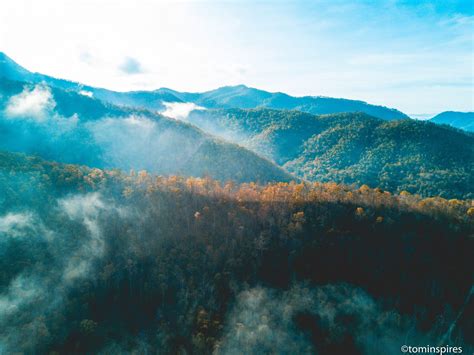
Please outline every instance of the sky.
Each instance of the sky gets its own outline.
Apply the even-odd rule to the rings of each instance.
[[[285,1],[255,1],[75,0],[0,0],[0,50],[29,70],[114,90],[152,90],[162,87],[183,91],[204,91],[227,85],[243,84],[270,91],[282,91],[296,96],[315,95],[356,99],[399,109],[408,114],[429,115],[448,110],[474,111],[474,1],[432,0],[341,1],[337,0]]]

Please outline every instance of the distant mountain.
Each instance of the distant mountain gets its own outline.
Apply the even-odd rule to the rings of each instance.
[[[28,81],[34,80],[34,74],[25,69],[15,62],[5,54],[2,52],[0,52],[0,77],[9,79],[13,80]]]
[[[445,124],[461,129],[472,132],[474,132],[474,112],[459,112],[447,111],[439,114],[431,118],[431,122],[439,124]]]
[[[0,83],[0,149],[38,155],[46,159],[67,163],[71,163],[103,168],[113,168],[143,170],[165,175],[208,176],[221,180],[252,181],[266,182],[273,181],[288,181],[294,178],[269,161],[242,147],[219,140],[188,124],[145,110],[118,107],[70,90],[64,90],[44,84],[30,84],[2,79]]]
[[[207,108],[240,108],[244,109],[262,107],[277,109],[292,109],[315,114],[323,114],[347,112],[363,112],[378,118],[389,120],[409,117],[398,110],[380,106],[372,105],[362,101],[335,98],[307,96],[303,97],[294,97],[281,92],[273,93],[248,87],[244,85],[222,87],[208,92],[196,93],[180,92],[165,88],[152,91],[142,91],[118,92],[89,86],[36,73],[32,73],[19,65],[0,51],[0,76],[8,79],[32,82],[36,83],[43,82],[55,87],[87,93],[97,98],[120,106],[141,107],[152,110],[164,111],[166,108],[165,103],[188,102]]]
[[[426,196],[438,195],[453,198],[474,198],[474,135],[426,122],[411,120],[385,121],[360,113],[350,113],[315,116],[304,112],[264,109],[228,109],[219,110],[193,111],[188,118],[189,122],[209,132],[245,146],[267,157],[299,177],[313,181],[332,181],[350,184],[365,184],[394,192],[408,191]]]
[[[269,108],[278,109],[297,110],[314,114],[322,114],[352,112],[363,112],[382,119],[390,120],[395,119],[408,118],[408,116],[397,110],[381,106],[371,105],[363,101],[351,100],[339,98],[317,97],[310,96],[298,97],[294,97],[281,92],[273,93],[248,87],[244,85],[228,86],[202,93],[180,93],[173,91],[169,92],[184,101],[192,102],[200,106],[208,108],[240,108],[244,109],[257,108]]]

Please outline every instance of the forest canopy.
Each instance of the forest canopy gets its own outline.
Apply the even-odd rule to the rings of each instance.
[[[48,162],[38,158],[3,152],[0,156],[0,230],[2,249],[0,282],[1,294],[0,343],[4,352],[114,353],[160,349],[164,352],[231,353],[237,349],[307,353],[334,354],[339,352],[377,354],[403,341],[409,330],[411,344],[424,344],[447,337],[467,347],[472,341],[473,320],[464,309],[471,290],[474,205],[471,201],[424,198],[404,192],[398,195],[365,186],[357,189],[333,183],[279,183],[266,185],[225,183],[206,178],[163,177],[142,171],[126,174],[118,170],[105,170]]]

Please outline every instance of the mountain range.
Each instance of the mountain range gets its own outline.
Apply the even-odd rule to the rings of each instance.
[[[5,55],[0,55],[0,354],[284,354],[399,354],[401,345],[452,344],[469,353],[474,353],[473,278],[474,222],[474,134],[448,126],[458,124],[452,113],[438,123],[413,120],[399,111],[350,100],[313,97],[298,98],[241,86],[227,87],[204,93],[182,93],[168,89],[123,93],[92,87],[27,71]]]
[[[407,118],[408,116],[397,110],[381,106],[371,105],[362,101],[333,98],[308,96],[302,97],[294,97],[280,92],[272,93],[248,87],[244,85],[222,87],[218,89],[201,93],[180,92],[165,88],[152,91],[141,91],[119,92],[98,88],[37,73],[32,73],[15,62],[5,54],[0,52],[0,76],[8,79],[38,83],[44,82],[49,85],[68,90],[73,90],[87,94],[116,105],[132,107],[141,107],[153,110],[165,110],[165,103],[177,103],[190,102],[206,108],[248,108],[265,107],[279,109],[293,109],[316,114],[320,114],[344,112],[363,112],[384,119],[394,119]]]
[[[0,51],[0,77],[12,80],[36,83],[43,83],[67,90],[71,90],[82,93],[119,106],[134,107],[140,107],[162,112],[166,110],[166,104],[173,103],[192,103],[204,108],[240,108],[244,109],[257,108],[265,108],[297,110],[314,114],[324,114],[350,112],[363,112],[377,118],[389,120],[408,118],[409,116],[396,109],[369,104],[363,101],[317,96],[296,97],[280,92],[273,93],[241,85],[223,87],[213,90],[200,93],[182,92],[166,88],[162,88],[151,91],[138,91],[120,92],[91,86],[38,73],[32,73],[14,61],[4,53]],[[466,113],[447,111],[439,114],[430,120],[435,123],[447,124],[457,128],[469,131],[473,130],[474,120],[472,111]]]
[[[0,148],[39,155],[48,159],[103,168],[142,169],[161,174],[176,174],[190,176],[209,176],[220,180],[253,181],[265,182],[279,180],[286,181],[299,178],[311,181],[325,181],[378,187],[394,192],[406,191],[427,196],[437,195],[453,198],[472,198],[474,182],[474,138],[471,134],[451,129],[446,124],[468,128],[473,115],[465,114],[461,120],[456,113],[445,113],[427,122],[416,121],[396,110],[351,100],[315,97],[294,97],[281,93],[271,93],[242,85],[224,87],[204,93],[186,93],[164,88],[152,91],[118,92],[89,86],[28,71],[4,54],[0,54],[0,86],[2,114],[0,118],[2,142]],[[190,105],[190,110],[178,120],[163,117],[170,105]],[[36,102],[35,95],[40,97],[40,112],[23,107],[23,113],[8,108],[15,103]],[[36,114],[51,119],[35,119]]]

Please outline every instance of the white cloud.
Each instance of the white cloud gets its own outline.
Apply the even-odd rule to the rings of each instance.
[[[167,110],[161,112],[162,115],[176,119],[182,120],[186,120],[190,112],[194,110],[205,110],[205,108],[197,105],[193,103],[168,102],[167,102],[163,102]]]
[[[80,90],[82,91],[79,91],[79,94],[84,95],[82,96],[93,97],[93,92],[84,90]]]
[[[31,89],[26,87],[20,94],[11,97],[5,110],[7,116],[13,118],[20,117],[29,118],[37,120],[44,120],[47,116],[47,115],[56,105],[50,89],[46,86],[38,85]]]

